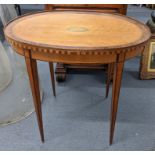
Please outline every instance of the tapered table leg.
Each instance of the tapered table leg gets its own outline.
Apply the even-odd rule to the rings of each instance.
[[[112,77],[112,75],[114,64],[112,63],[110,64],[108,64],[108,71],[107,75],[106,88],[106,99],[108,97],[109,93],[109,89]]]
[[[111,112],[110,130],[110,137],[109,141],[110,145],[112,144],[113,140],[115,125],[117,113],[118,103],[120,90],[122,75],[124,66],[124,62],[117,62],[115,65],[114,71],[113,84],[112,97]]]
[[[53,62],[49,62],[49,65],[51,78],[52,83],[53,95],[56,96],[55,85],[55,80],[54,73],[54,69]]]
[[[39,82],[37,67],[37,63],[36,60],[29,58],[25,57],[26,64],[29,77],[30,85],[31,85],[31,89],[33,97],[35,110],[38,122],[39,129],[42,142],[44,142],[44,134],[43,127],[42,114],[41,101],[40,97]]]

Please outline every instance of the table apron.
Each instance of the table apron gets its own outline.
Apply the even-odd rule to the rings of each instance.
[[[143,48],[135,50],[133,50],[126,52],[125,57],[126,60],[129,59],[133,58],[139,55],[141,55],[144,49],[144,46]]]
[[[104,64],[108,63],[117,62],[117,58],[119,54],[115,53],[104,53],[100,54],[100,52],[95,51],[97,52],[91,53],[85,52],[85,54],[78,54],[73,52],[62,54],[61,52],[59,53],[51,53],[47,51],[49,50],[42,51],[26,49],[21,48],[17,46],[12,45],[14,49],[15,49],[18,54],[25,56],[25,51],[29,51],[32,59],[33,59],[50,62],[50,61],[53,62],[70,63],[74,63],[85,64],[85,63],[90,64]],[[141,54],[143,52],[146,45],[143,45],[138,48],[134,48],[129,50],[125,52],[123,52],[125,56],[125,58],[124,60],[130,59]]]
[[[42,60],[40,61],[54,62],[71,63],[76,63],[85,64],[85,63],[89,64],[89,63],[91,64],[96,63],[94,64],[100,63],[98,64],[103,63],[101,64],[107,63],[111,63],[116,61],[117,57],[117,55],[116,54],[112,54],[96,55],[98,54],[94,55],[88,55],[90,54],[82,55],[78,55],[74,53],[68,54],[60,54],[52,53],[54,54],[48,53],[46,53],[34,51],[35,52],[31,52],[31,58],[33,59]]]

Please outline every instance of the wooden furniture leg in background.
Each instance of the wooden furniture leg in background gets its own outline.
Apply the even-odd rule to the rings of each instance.
[[[56,78],[57,82],[64,82],[66,79],[67,70],[65,64],[61,63],[57,63],[56,65],[56,69],[55,74],[56,72]]]
[[[41,102],[40,97],[39,82],[37,67],[37,63],[36,60],[32,59],[29,57],[25,57],[26,64],[29,77],[30,84],[33,98],[34,102],[34,105],[37,118],[38,122],[39,129],[42,142],[44,142],[44,133],[43,128],[42,113]]]
[[[106,86],[106,96],[105,97],[107,98],[109,94],[110,83],[111,83],[113,75],[114,65],[113,63],[109,64],[108,65],[107,77]]]
[[[114,135],[115,124],[116,120],[118,105],[119,96],[121,84],[122,75],[124,66],[124,61],[120,62],[116,62],[115,67],[114,65],[114,70],[113,85],[112,96],[111,111],[110,129],[110,134],[109,141],[110,145],[112,144]]]
[[[52,87],[53,91],[53,95],[56,96],[55,85],[55,80],[54,73],[54,69],[53,62],[49,62],[50,73],[51,77]]]

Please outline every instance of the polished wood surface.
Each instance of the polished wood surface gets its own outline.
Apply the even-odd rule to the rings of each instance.
[[[101,13],[117,13],[121,14],[126,15],[127,9],[127,5],[125,4],[45,4],[45,10],[50,11],[60,10],[81,11],[89,12],[90,11]],[[58,82],[61,82],[66,80],[66,77],[71,69],[75,71],[78,70],[82,70],[84,71],[89,69],[94,70],[94,69],[99,70],[108,70],[107,67],[109,65],[105,64],[99,64],[95,65],[85,64],[71,64],[57,63],[56,68],[56,72],[55,70],[56,76],[56,78]]]
[[[140,30],[142,29],[145,31],[144,27],[132,20],[123,16],[121,16],[110,14],[93,13],[61,12],[45,12],[30,16],[26,16],[18,20],[16,23],[12,22],[8,27],[7,31],[13,32],[12,36],[17,40],[22,40],[25,42],[35,44],[39,44],[51,47],[55,47],[67,49],[67,48],[74,49],[80,48],[83,49],[101,49],[106,48],[106,49],[110,48],[125,47],[131,45],[137,44],[146,39],[145,34]],[[89,39],[91,36],[91,40]]]
[[[102,14],[90,12],[89,13],[79,12],[65,12],[61,11],[59,12],[48,12],[38,13],[31,15],[27,15],[14,20],[7,25],[4,30],[6,38],[10,43],[17,53],[21,54],[25,57],[28,70],[29,77],[36,111],[42,141],[44,141],[43,127],[41,109],[40,99],[39,92],[39,86],[37,70],[36,60],[40,60],[50,62],[74,63],[81,64],[101,64],[108,63],[114,64],[114,79],[112,99],[111,117],[110,130],[110,144],[112,144],[116,119],[121,82],[124,63],[126,59],[132,58],[139,54],[143,52],[146,46],[151,35],[149,29],[143,24],[139,22],[124,16],[108,14]],[[85,21],[79,22],[79,16],[85,17]],[[106,23],[109,23],[112,18],[113,20],[109,30]],[[65,22],[64,26],[66,29],[61,28],[61,23],[62,19]],[[109,41],[113,37],[120,39],[117,41],[113,40],[112,43]],[[70,23],[67,19],[72,17],[74,15],[74,20]],[[90,18],[97,22],[95,22],[90,27]],[[97,35],[104,40],[99,41],[96,36]],[[65,42],[62,39],[70,38],[69,41]],[[107,32],[101,32],[105,30],[109,31],[109,38]],[[26,31],[26,25],[30,22],[29,26]],[[59,34],[61,33],[65,35],[60,38]],[[128,36],[129,40],[125,39],[124,35]],[[108,37],[101,36],[100,33],[106,35]],[[45,19],[49,21],[51,22],[45,22]],[[51,26],[55,31],[51,30]],[[93,39],[95,43],[91,43]],[[55,28],[57,26],[61,29]],[[45,33],[51,34],[50,36]],[[85,31],[88,29],[89,32]],[[71,41],[71,36],[73,38]],[[80,27],[76,26],[80,25]],[[127,31],[126,26],[128,29]],[[119,31],[120,33],[116,32]]]
[[[112,144],[113,140],[115,125],[117,113],[118,106],[119,96],[121,84],[123,70],[124,64],[124,54],[121,55],[120,56],[119,54],[118,59],[122,59],[121,60],[115,63],[114,75],[113,80],[113,85],[112,96],[111,111],[111,115],[110,128],[110,132],[109,143]]]
[[[27,57],[25,57],[26,67],[27,65],[27,70],[29,77],[30,84],[33,97],[35,110],[37,115],[36,115],[37,117],[39,129],[41,137],[42,142],[44,142],[44,132],[43,128],[42,113],[41,103],[39,87],[39,80],[37,67],[37,63],[35,59],[31,59],[30,52],[30,51],[26,50],[28,51],[25,51],[27,55]]]

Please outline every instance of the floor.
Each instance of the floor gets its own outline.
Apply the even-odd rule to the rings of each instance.
[[[111,91],[108,99],[104,99],[105,93],[105,74],[102,72],[89,72],[80,74],[74,73],[67,77],[67,82],[56,84],[56,88],[57,94],[56,98],[53,98],[48,67],[47,63],[39,62],[39,75],[44,93],[44,97],[42,105],[45,134],[45,144],[41,143],[39,135],[35,112],[25,119],[17,123],[0,128],[0,150],[79,150],[151,150],[155,150],[155,99],[155,84],[154,80],[139,80],[138,74],[139,68],[139,62],[140,58],[137,57],[126,62],[123,77],[119,105],[117,121],[115,133],[114,142],[112,146],[108,145],[109,127],[110,106],[111,98]],[[138,8],[135,6],[129,6],[128,15],[140,20],[146,22],[149,17],[151,10],[144,8]]]

